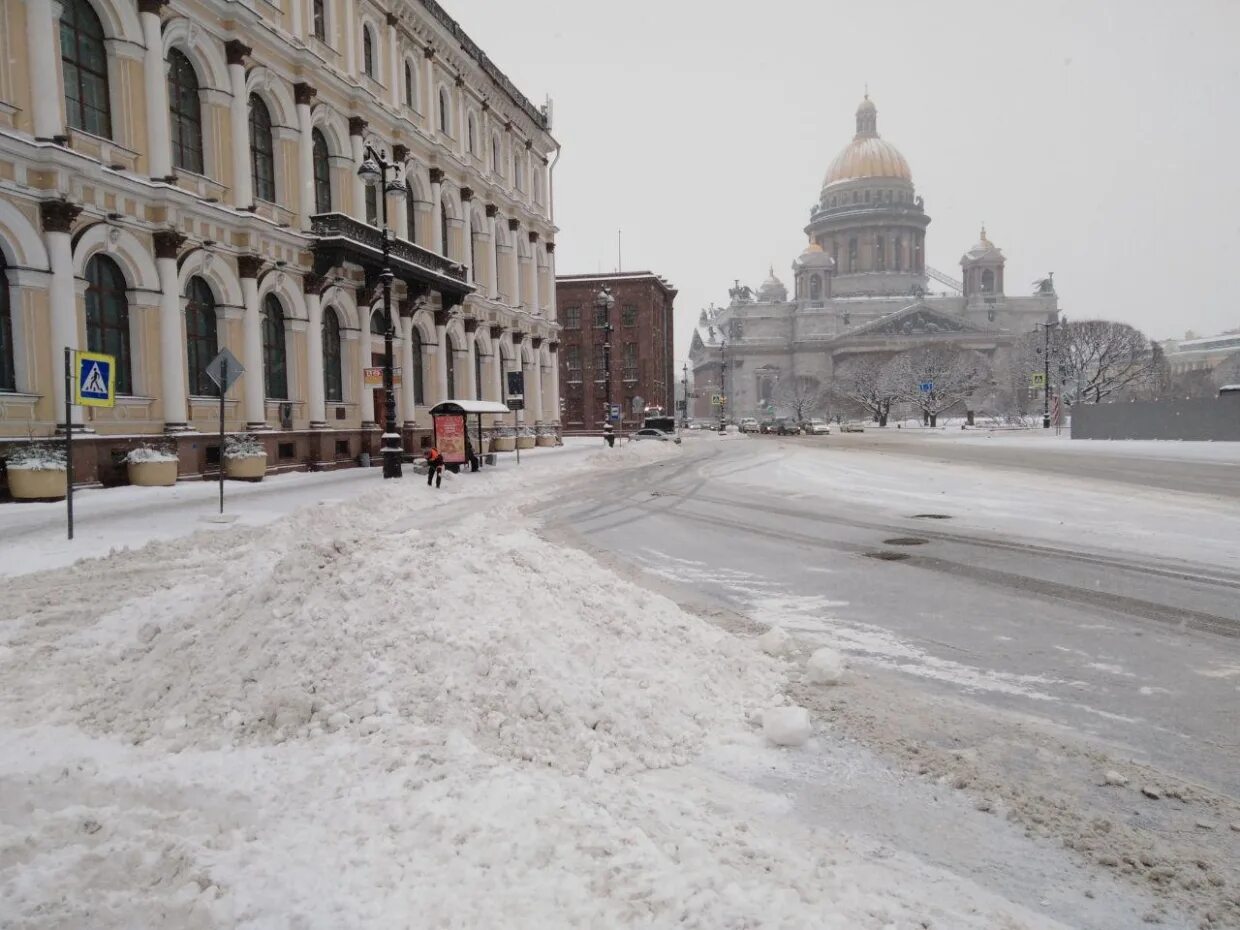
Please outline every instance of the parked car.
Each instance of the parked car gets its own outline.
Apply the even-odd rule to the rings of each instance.
[[[801,423],[801,432],[807,435],[829,435],[831,432],[830,422],[822,419],[810,419]]]
[[[759,427],[759,432],[763,434],[775,433],[776,422],[772,419],[768,419],[760,422]]]
[[[747,417],[740,420],[739,425],[741,432],[750,433],[759,432],[759,421],[755,418]]]
[[[787,418],[776,418],[774,432],[778,435],[799,435],[802,431],[797,423]]]
[[[845,433],[864,432],[864,426],[858,423],[842,423],[840,426],[840,432]]]
[[[670,441],[678,444],[681,443],[680,437],[674,433],[652,428],[647,428],[636,431],[632,435],[632,439],[638,440]]]

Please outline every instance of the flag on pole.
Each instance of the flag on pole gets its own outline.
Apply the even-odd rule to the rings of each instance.
[[[1059,393],[1055,393],[1052,397],[1052,402],[1051,415],[1052,421],[1057,428],[1061,425],[1062,419],[1062,413],[1061,398]]]

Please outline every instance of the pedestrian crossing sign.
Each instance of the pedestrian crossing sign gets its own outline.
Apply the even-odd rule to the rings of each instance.
[[[105,354],[79,351],[74,354],[74,403],[81,406],[96,407],[113,407],[115,403],[115,391],[116,361],[114,356]]]

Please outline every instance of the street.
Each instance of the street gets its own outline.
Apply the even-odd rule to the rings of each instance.
[[[1020,822],[1110,864],[1109,843],[1156,851],[1152,858],[1190,870],[1193,857],[1204,855],[1237,878],[1240,783],[1240,522],[1232,450],[1204,450],[1221,460],[1197,461],[1128,452],[1108,456],[1083,444],[960,440],[888,434],[723,440],[687,436],[683,459],[613,476],[550,508],[551,531],[643,575],[687,607],[740,624],[777,625],[813,646],[830,644],[850,657],[866,678],[833,712],[833,725],[907,767],[1005,793]],[[1091,842],[1089,823],[1101,818],[1114,825],[1105,844]],[[919,854],[932,856],[940,839],[904,836]],[[1128,783],[1126,789],[1102,784],[1109,769]]]

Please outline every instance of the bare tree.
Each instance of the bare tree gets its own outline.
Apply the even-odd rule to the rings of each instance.
[[[774,401],[778,407],[790,411],[793,418],[799,422],[808,418],[821,409],[826,399],[818,379],[807,376],[797,376],[780,382],[774,394]]]
[[[990,379],[989,366],[984,358],[975,353],[944,346],[924,346],[904,352],[892,359],[887,374],[897,388],[900,399],[910,402],[920,409],[928,425],[936,427],[938,415],[949,410],[970,396]]]
[[[837,397],[857,404],[881,426],[886,426],[892,402],[896,399],[898,393],[889,377],[887,359],[873,356],[863,356],[842,365],[836,372],[829,391]]]
[[[1158,374],[1160,361],[1149,339],[1139,330],[1125,323],[1101,320],[1064,322],[1057,333],[1056,347],[1059,366],[1063,376],[1064,393],[1074,402],[1097,403],[1124,389],[1140,387]]]

